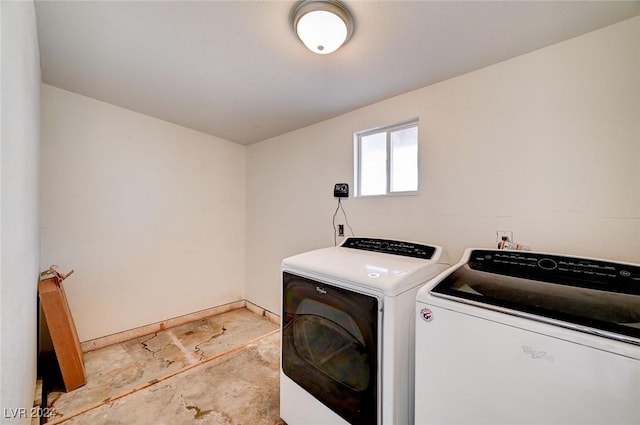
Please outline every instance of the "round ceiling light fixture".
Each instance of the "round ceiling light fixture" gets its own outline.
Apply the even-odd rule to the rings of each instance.
[[[333,52],[350,39],[354,30],[354,23],[352,15],[344,4],[336,0],[301,0],[292,8],[291,19],[293,28],[301,41],[313,52],[319,54],[328,54]]]

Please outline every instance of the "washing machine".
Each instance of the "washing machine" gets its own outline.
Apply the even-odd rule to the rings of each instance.
[[[280,399],[280,415],[287,424],[407,424],[413,421],[414,308],[417,289],[448,267],[442,247],[412,242],[375,238],[350,237],[339,246],[315,250],[290,257],[282,260],[282,287]]]
[[[441,274],[417,293],[416,304],[415,424],[640,424],[640,265],[606,260],[544,253],[479,249],[467,249],[460,262]]]

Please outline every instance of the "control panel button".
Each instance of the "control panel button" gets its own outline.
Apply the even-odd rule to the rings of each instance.
[[[553,259],[547,258],[543,258],[538,261],[538,266],[541,268],[545,270],[554,270],[557,268],[558,264]]]

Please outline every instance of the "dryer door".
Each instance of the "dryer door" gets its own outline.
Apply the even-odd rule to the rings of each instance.
[[[285,374],[326,406],[351,423],[366,424],[375,424],[377,419],[378,367],[378,299],[372,296],[361,294],[289,273],[283,272],[282,356],[282,369]]]

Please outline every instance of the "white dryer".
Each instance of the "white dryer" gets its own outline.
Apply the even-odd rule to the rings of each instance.
[[[640,266],[635,264],[534,252],[467,249],[460,262],[441,274],[418,292],[416,310],[416,373],[415,424],[430,424],[640,424]]]
[[[280,396],[280,415],[288,425],[307,424],[407,424],[413,421],[414,308],[417,289],[447,267],[441,247],[403,241],[369,238],[347,238],[341,246],[315,250],[284,259],[282,263],[282,329]]]

